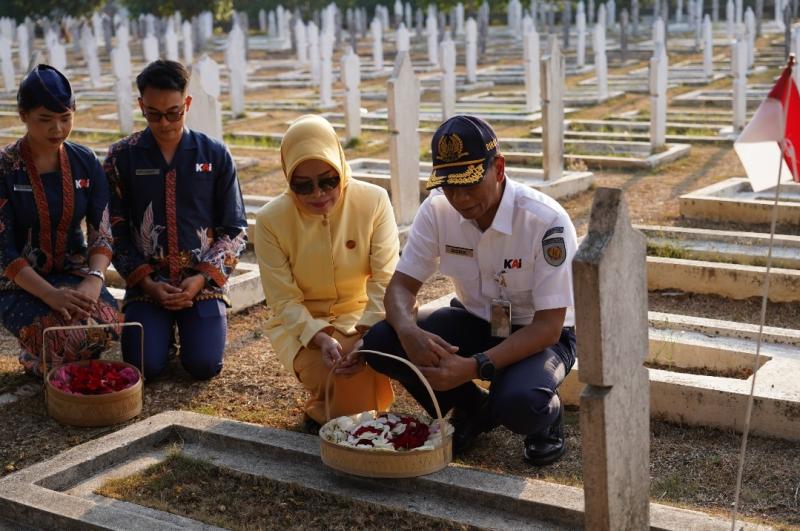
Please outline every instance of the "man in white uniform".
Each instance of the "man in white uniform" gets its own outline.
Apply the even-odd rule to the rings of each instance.
[[[385,294],[386,320],[372,327],[364,339],[364,348],[393,353],[413,361],[431,383],[444,414],[454,408],[451,420],[455,426],[454,451],[460,453],[470,446],[476,436],[501,424],[524,437],[524,458],[533,465],[547,465],[564,455],[563,406],[556,391],[575,361],[575,343],[571,263],[577,248],[575,229],[566,211],[552,198],[508,178],[495,133],[485,121],[461,114],[439,126],[432,140],[433,171],[425,186],[432,191],[417,213],[399,263]],[[417,294],[421,286],[438,270],[453,281],[457,297],[447,306],[425,316],[417,315]],[[431,415],[434,410],[429,396],[412,371],[398,362],[368,354],[366,359],[372,367],[401,382]],[[492,382],[488,393],[472,381],[478,378]]]

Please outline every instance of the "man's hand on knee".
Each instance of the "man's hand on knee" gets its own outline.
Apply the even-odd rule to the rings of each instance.
[[[417,324],[397,332],[398,336],[405,352],[409,360],[416,365],[422,367],[435,367],[439,365],[441,358],[450,356],[454,354],[458,351],[458,347],[452,345],[439,336],[430,332],[423,330]]]

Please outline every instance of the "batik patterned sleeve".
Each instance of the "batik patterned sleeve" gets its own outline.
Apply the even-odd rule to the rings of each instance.
[[[9,191],[5,179],[0,182],[0,263],[5,277],[12,281],[21,270],[30,265],[26,259],[20,255],[17,249],[14,234],[14,226],[12,205],[9,199]]]
[[[202,273],[215,284],[220,287],[224,286],[237,265],[239,257],[246,247],[247,237],[247,224],[244,204],[234,163],[230,153],[225,147],[220,165],[220,171],[215,181],[215,192],[214,199],[217,210],[215,214],[215,228],[211,236],[201,229],[197,230],[200,241],[200,249],[196,256],[197,262],[193,268]]]
[[[118,151],[115,146],[111,146],[103,166],[109,189],[109,209],[114,247],[114,255],[112,261],[119,274],[124,278],[128,287],[134,286],[146,276],[153,272],[153,268],[147,263],[145,258],[136,246],[132,236],[132,231],[130,219],[130,209],[125,199],[125,186],[119,171]]]
[[[111,260],[113,253],[113,238],[110,220],[109,203],[109,192],[108,181],[98,161],[94,158],[91,168],[89,199],[86,215],[86,221],[88,236],[89,257],[98,254],[104,254]]]

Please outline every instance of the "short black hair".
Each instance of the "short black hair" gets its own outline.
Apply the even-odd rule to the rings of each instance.
[[[141,96],[147,87],[163,90],[173,90],[185,93],[190,76],[188,69],[182,64],[175,61],[159,59],[148,64],[136,78],[137,87]]]

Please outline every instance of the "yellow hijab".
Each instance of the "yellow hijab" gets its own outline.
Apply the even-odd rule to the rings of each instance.
[[[288,184],[291,179],[292,175],[297,166],[306,160],[315,159],[326,162],[338,172],[342,189],[346,188],[351,175],[351,170],[346,160],[344,152],[338,137],[332,125],[323,117],[316,115],[304,115],[295,120],[289,127],[284,136],[281,143],[281,159],[283,171]]]

